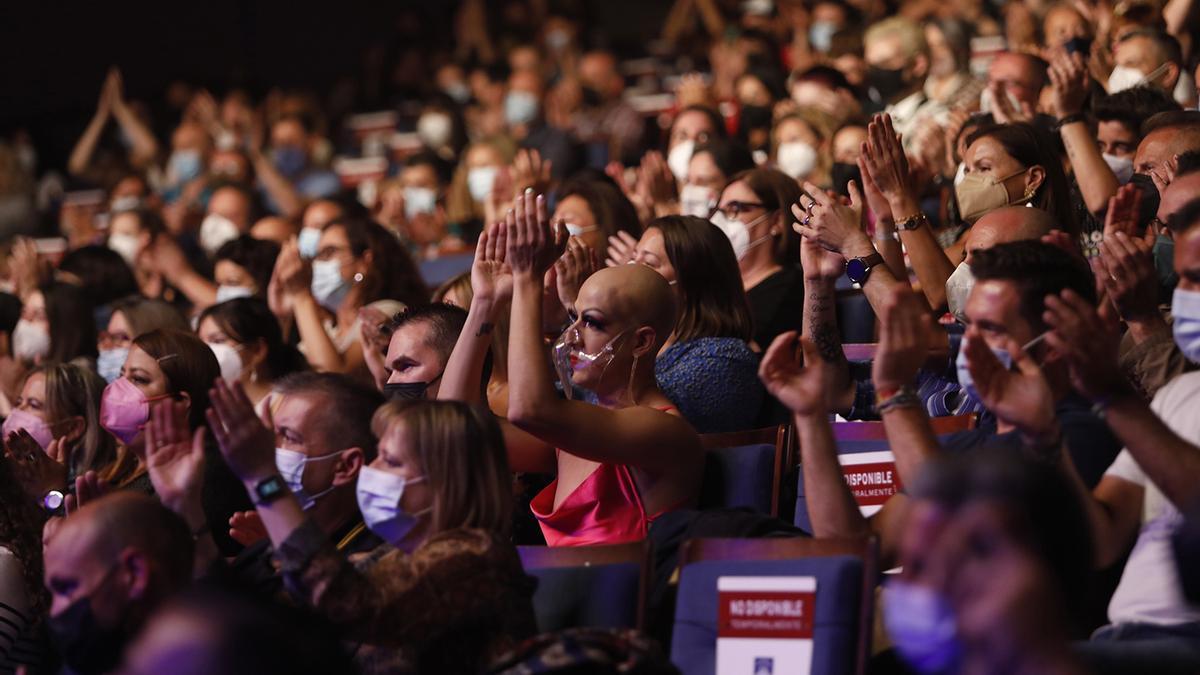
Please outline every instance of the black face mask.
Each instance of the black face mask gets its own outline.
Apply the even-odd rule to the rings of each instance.
[[[111,672],[120,664],[122,655],[129,638],[121,629],[100,627],[92,611],[90,595],[75,600],[66,610],[55,616],[50,617],[47,624],[53,644],[67,666],[74,672],[84,675],[100,674]]]
[[[439,374],[438,376],[427,382],[385,383],[383,390],[383,394],[387,400],[417,400],[427,398],[427,389],[440,379],[443,375]]]
[[[586,86],[581,86],[581,94],[583,105],[590,107],[597,107],[603,103],[603,98],[597,90],[592,87],[584,85]]]
[[[832,186],[835,191],[844,196],[849,196],[848,187],[849,180],[854,180],[861,190],[862,182],[861,171],[856,163],[834,162],[831,168],[831,176]]]
[[[904,78],[904,69],[887,69],[869,65],[866,75],[866,79],[870,96],[877,103],[885,104],[891,102],[900,93],[906,89],[907,83]]]
[[[1136,186],[1142,194],[1138,217],[1138,224],[1141,229],[1148,226],[1157,215],[1161,197],[1153,180],[1150,176],[1145,174],[1135,173],[1130,180],[1130,184]]]

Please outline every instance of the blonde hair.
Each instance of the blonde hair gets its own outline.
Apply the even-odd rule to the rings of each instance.
[[[863,43],[868,44],[875,41],[884,40],[894,36],[900,38],[905,51],[905,58],[909,62],[918,55],[928,55],[928,47],[924,29],[920,24],[905,17],[893,16],[875,23],[868,27],[863,36]]]
[[[513,502],[511,474],[502,433],[490,411],[456,401],[392,401],[378,408],[372,419],[372,431],[381,439],[402,423],[407,428],[411,454],[419,465],[434,496],[431,520],[431,534],[459,528],[480,529],[506,536],[510,529]]]

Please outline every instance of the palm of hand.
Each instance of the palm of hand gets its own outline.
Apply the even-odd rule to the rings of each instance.
[[[155,453],[147,453],[146,464],[147,470],[155,490],[164,502],[170,502],[178,499],[197,483],[203,471],[203,456],[202,449],[198,452],[193,452],[193,442],[189,440],[182,440],[168,445],[160,446]]]
[[[811,274],[815,272],[822,279],[835,279],[845,272],[845,261],[842,255],[836,252],[829,251],[806,239],[802,239],[801,246],[801,266]]]
[[[1028,375],[1017,372],[1001,371],[994,377],[975,380],[975,387],[984,403],[998,418],[1006,421],[1021,429],[1043,429],[1049,427],[1054,417],[1054,400],[1048,384],[1042,375]]]
[[[763,381],[769,393],[794,412],[801,414],[810,414],[818,411],[825,396],[825,385],[818,366],[803,368],[796,364],[789,364],[785,366],[770,367],[764,370]]]

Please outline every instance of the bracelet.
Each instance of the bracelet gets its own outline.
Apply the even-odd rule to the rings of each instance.
[[[1057,125],[1058,129],[1073,123],[1082,122],[1088,122],[1088,116],[1081,112],[1077,112],[1068,115],[1058,120]]]
[[[876,412],[882,416],[886,412],[896,409],[905,408],[921,407],[922,401],[913,390],[907,386],[903,386],[889,394],[877,393],[876,400]]]
[[[901,230],[905,230],[909,231],[917,229],[923,224],[928,224],[928,218],[924,213],[920,211],[913,215],[897,220],[895,224],[897,229],[897,233]]]

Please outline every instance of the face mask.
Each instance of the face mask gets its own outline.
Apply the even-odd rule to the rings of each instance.
[[[139,240],[136,235],[121,233],[115,233],[109,235],[107,243],[108,248],[118,253],[131,268],[135,265],[136,258],[140,248]]]
[[[18,359],[27,362],[33,362],[40,358],[44,358],[49,354],[51,340],[47,329],[38,324],[20,318],[12,334],[12,347],[14,356]]]
[[[143,199],[136,196],[131,195],[116,198],[112,201],[109,209],[111,214],[115,214],[127,211],[135,210],[145,206]]]
[[[862,185],[861,172],[856,163],[835,162],[831,168],[831,180],[833,189],[840,194],[844,196],[849,196],[848,185],[851,180],[855,181],[857,185]]]
[[[552,355],[554,364],[565,394],[570,399],[573,395],[573,373],[588,368],[600,367],[601,371],[597,382],[602,382],[609,366],[615,358],[617,341],[625,335],[625,330],[607,342],[598,352],[588,353],[582,350],[582,341],[578,328],[572,323],[560,336],[553,346]]]
[[[311,259],[315,257],[318,251],[321,230],[316,228],[302,228],[299,234],[297,243],[299,251],[302,257],[306,259]]]
[[[113,672],[120,663],[128,638],[124,632],[117,628],[106,628],[101,626],[96,619],[91,606],[91,595],[79,598],[59,614],[49,618],[47,624],[52,642],[71,672],[88,675]],[[104,580],[110,575],[115,566],[105,574]]]
[[[434,148],[439,148],[449,145],[453,131],[452,121],[449,115],[442,113],[426,113],[418,119],[416,131],[419,139],[429,147]]]
[[[11,434],[22,429],[29,433],[43,450],[47,448],[53,439],[53,435],[49,424],[28,411],[17,409],[13,409],[0,428],[2,439],[5,443]]]
[[[383,393],[386,399],[391,400],[417,400],[426,398],[428,389],[443,376],[441,374],[427,382],[385,383]]]
[[[303,486],[303,475],[306,464],[310,462],[317,462],[335,458],[340,456],[340,451],[317,457],[309,457],[300,452],[282,448],[275,448],[275,461],[282,478],[290,490],[300,502],[303,509],[307,510],[315,505],[318,499],[329,493],[335,488],[332,486],[314,495],[308,495]]]
[[[400,502],[407,485],[426,481],[425,476],[408,479],[368,466],[362,468],[358,478],[356,491],[358,504],[366,525],[373,533],[394,546],[398,545],[417,526],[419,517],[432,509],[415,514],[408,514],[401,509]]]
[[[973,223],[988,212],[1014,203],[1009,197],[1005,181],[1026,171],[1022,170],[999,179],[994,176],[980,173],[965,174],[962,183],[957,185],[955,191],[961,217],[969,223]]]
[[[1125,184],[1129,182],[1133,174],[1133,163],[1131,159],[1119,157],[1106,153],[1101,156],[1113,172],[1120,184]]]
[[[228,383],[232,384],[240,380],[244,367],[241,357],[237,349],[231,345],[219,343],[209,343],[208,345],[217,360],[222,378]]]
[[[965,262],[961,262],[947,280],[946,285],[946,296],[950,313],[961,323],[966,324],[965,308],[967,300],[974,285],[975,279],[969,265]]]
[[[989,114],[994,112],[995,108],[995,102],[990,88],[984,88],[980,95],[980,110],[981,114]],[[1018,111],[1022,109],[1021,103],[1012,92],[1005,89],[1005,97],[1012,109]]]
[[[869,65],[866,75],[870,98],[878,103],[888,103],[906,88],[903,69],[887,69]]]
[[[473,200],[477,202],[483,202],[491,195],[498,172],[498,168],[493,166],[471,168],[468,172],[467,181],[469,191]]]
[[[253,289],[243,286],[238,286],[222,285],[218,287],[216,294],[216,302],[219,304],[234,299],[246,297],[252,297],[254,293]]]
[[[111,433],[125,445],[129,445],[135,440],[149,418],[150,402],[171,397],[167,395],[147,398],[143,392],[127,379],[123,377],[117,379],[105,388],[102,395],[100,410],[100,418],[101,426]]]
[[[564,223],[570,237],[577,237],[592,231],[598,230],[598,226],[585,227],[574,223]]]
[[[217,213],[210,213],[204,219],[201,225],[199,236],[201,245],[210,258],[226,243],[236,238],[241,234],[237,225],[227,218]]]
[[[406,217],[411,219],[421,214],[431,214],[435,212],[437,196],[433,190],[421,187],[405,187],[403,191]]]
[[[782,143],[778,148],[776,160],[778,168],[790,177],[797,180],[807,177],[815,167],[818,158],[816,149],[808,143],[800,142]]]
[[[302,147],[289,145],[274,148],[272,155],[275,168],[286,178],[293,179],[299,176],[304,170],[307,164],[307,153]]]
[[[959,383],[975,400],[981,400],[974,386],[973,379],[967,365],[964,342],[960,348],[956,360],[956,369]],[[1012,370],[1013,357],[1006,349],[989,347],[1005,370]],[[1022,352],[1027,351],[1045,338],[1044,332],[1021,347]]]
[[[168,161],[168,171],[174,178],[177,183],[186,183],[199,177],[203,172],[202,158],[199,152],[195,150],[178,150],[173,152]]]
[[[960,185],[961,185],[966,176],[965,171],[965,163],[960,162],[957,167],[953,183],[956,189]]]
[[[962,656],[962,648],[957,636],[956,618],[952,607],[945,597],[925,587],[898,579],[892,579],[884,586],[882,601],[885,627],[894,645],[904,661],[920,673],[934,673],[955,672]]]
[[[1164,234],[1159,234],[1152,247],[1152,255],[1160,287],[1168,289],[1174,289],[1178,282],[1178,276],[1174,269],[1174,240]]]
[[[688,167],[696,145],[694,141],[686,140],[675,145],[668,153],[667,160],[668,167],[676,179],[677,182],[681,184],[686,180],[687,176]]]
[[[311,291],[314,297],[321,306],[332,312],[336,312],[351,288],[351,283],[342,277],[341,268],[341,261],[340,260],[316,261],[312,263],[312,272]]]
[[[836,25],[831,22],[823,21],[816,21],[810,25],[809,34],[809,41],[811,46],[816,50],[824,53],[830,50],[832,39],[838,29]]]
[[[466,103],[471,97],[471,91],[468,85],[463,82],[455,82],[446,86],[443,91],[455,101],[460,104]]]
[[[107,383],[111,383],[117,380],[120,376],[121,370],[129,354],[129,348],[113,348],[115,349],[100,350],[97,362],[97,373],[104,378]]]
[[[1111,73],[1108,82],[1108,94],[1113,94],[1139,86],[1143,84],[1148,84],[1158,77],[1164,72],[1166,64],[1164,64],[1149,74],[1145,74],[1135,68],[1124,66],[1116,66]]]
[[[552,30],[547,32],[545,39],[547,46],[553,50],[562,50],[570,44],[571,37],[568,31],[562,30]]]
[[[754,241],[750,240],[750,228],[766,218],[769,214],[765,214],[749,223],[743,223],[738,220],[728,218],[724,213],[719,211],[714,211],[710,219],[712,223],[722,231],[730,241],[737,259],[742,260],[751,249],[771,239],[769,233]]]
[[[1145,227],[1156,217],[1161,200],[1161,196],[1152,178],[1146,174],[1136,173],[1131,176],[1129,184],[1136,186],[1142,194],[1138,217],[1138,226]]]
[[[707,219],[716,205],[716,196],[714,190],[693,184],[685,184],[680,193],[681,215],[693,216]]]
[[[1176,344],[1185,357],[1194,362],[1200,361],[1200,291],[1191,291],[1176,287],[1173,293],[1172,306],[1173,320],[1173,333]]]
[[[510,91],[506,96],[504,102],[504,114],[506,123],[510,126],[527,125],[536,118],[538,111],[538,100],[533,94],[523,91]]]

